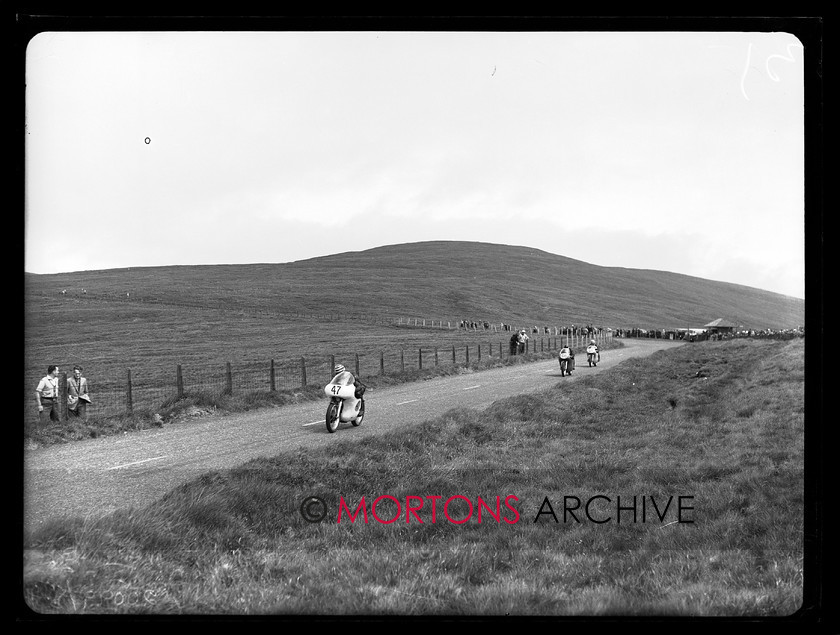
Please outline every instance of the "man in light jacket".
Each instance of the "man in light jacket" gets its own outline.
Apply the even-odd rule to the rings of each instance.
[[[77,417],[82,419],[86,419],[86,407],[90,400],[88,393],[88,384],[87,379],[82,376],[82,367],[78,365],[74,367],[74,377],[67,382],[68,398],[68,411],[71,416]]]

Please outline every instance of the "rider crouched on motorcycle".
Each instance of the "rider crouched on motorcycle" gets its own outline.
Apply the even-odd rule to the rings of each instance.
[[[355,398],[361,398],[366,390],[366,386],[356,378],[351,372],[347,371],[344,365],[340,364],[336,364],[334,367],[334,376],[331,382],[332,384],[341,385],[355,385]]]
[[[564,356],[564,353],[568,355],[568,374],[571,374],[575,367],[575,354],[572,348],[566,343],[560,350],[560,359],[562,360]]]
[[[600,351],[595,339],[592,339],[587,347],[586,351],[588,355],[588,360],[590,363],[590,365],[597,365],[597,362],[600,361]]]

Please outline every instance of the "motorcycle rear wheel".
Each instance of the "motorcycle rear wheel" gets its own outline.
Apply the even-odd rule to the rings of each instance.
[[[352,425],[357,427],[361,425],[364,417],[365,411],[365,404],[364,399],[360,399],[361,403],[358,415],[352,422]]]
[[[326,428],[329,433],[334,433],[338,428],[340,417],[340,405],[332,401],[327,408],[326,417]]]

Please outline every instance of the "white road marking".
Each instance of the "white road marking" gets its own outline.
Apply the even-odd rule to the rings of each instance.
[[[317,421],[305,424],[302,424],[302,427],[304,427],[319,424],[324,422],[320,420],[318,421]]]
[[[112,467],[107,470],[108,471],[119,469],[135,465],[146,463],[152,461],[161,459],[166,458],[166,454],[162,456],[154,457],[146,459],[125,464]]]
[[[469,387],[462,389],[465,390],[470,390],[475,389],[481,387],[481,385],[477,385]]]
[[[397,403],[396,405],[402,405],[418,401],[418,399],[414,399],[406,401]]]

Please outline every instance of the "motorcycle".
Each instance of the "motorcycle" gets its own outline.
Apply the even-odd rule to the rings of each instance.
[[[566,374],[571,375],[574,368],[574,359],[569,352],[565,350],[561,350],[559,357],[559,361],[561,372],[561,376],[565,376]]]
[[[587,354],[587,360],[590,367],[597,366],[597,362],[600,361],[600,354],[597,345],[592,344],[588,346],[586,350]]]
[[[352,385],[346,385],[336,384],[331,381],[324,389],[326,395],[331,398],[326,413],[326,427],[328,432],[334,433],[337,429],[340,422],[348,422],[355,426],[360,426],[365,415],[365,402],[362,396],[356,396],[356,387]]]

